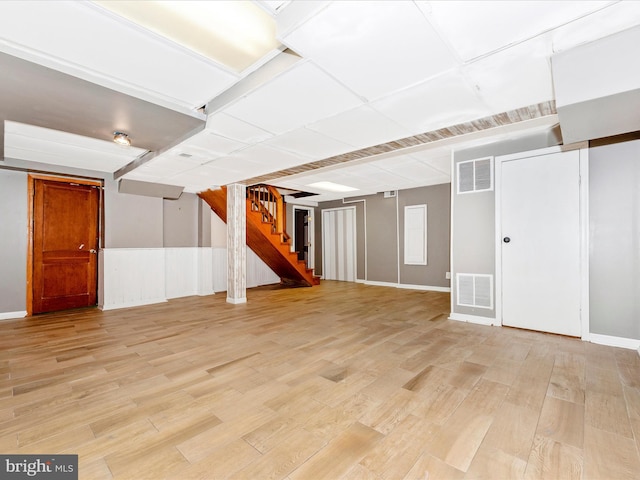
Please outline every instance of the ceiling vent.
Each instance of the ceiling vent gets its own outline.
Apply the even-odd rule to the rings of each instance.
[[[188,153],[186,153],[182,152],[184,153],[179,153],[178,156],[180,157],[187,158],[191,158],[194,156]]]
[[[563,138],[565,144],[606,137],[640,130],[640,64],[637,60],[637,48],[640,43],[640,26],[555,54],[551,59],[557,111]]]

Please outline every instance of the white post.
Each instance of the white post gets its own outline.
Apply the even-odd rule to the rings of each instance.
[[[227,185],[227,297],[226,301],[235,304],[246,303],[246,190],[246,186],[238,184]]]

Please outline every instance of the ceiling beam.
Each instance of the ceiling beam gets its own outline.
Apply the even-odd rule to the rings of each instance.
[[[273,180],[308,172],[319,169],[353,162],[365,160],[385,154],[428,144],[440,141],[504,126],[557,114],[554,100],[540,103],[467,122],[377,145],[357,150],[325,159],[311,162],[247,179],[241,182],[248,185],[267,183]]]

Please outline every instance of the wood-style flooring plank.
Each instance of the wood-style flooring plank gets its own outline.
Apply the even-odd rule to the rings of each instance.
[[[637,446],[633,439],[595,428],[588,425],[585,427],[584,450],[584,480],[594,480],[608,478],[619,480],[626,480],[637,479],[640,474],[640,459]]]
[[[363,458],[384,437],[380,432],[360,423],[355,423],[335,438],[324,448],[291,474],[288,476],[292,480],[314,479],[321,480],[333,480],[339,478]]]
[[[249,289],[247,305],[228,305],[224,295],[178,298],[161,304],[103,312],[89,308],[0,322],[0,451],[9,454],[78,454],[80,478],[93,480],[224,479],[340,480],[533,479],[640,479],[640,358],[635,351],[591,344],[571,338],[509,328],[498,328],[448,320],[450,298],[448,293],[404,290],[343,282],[327,282],[305,290],[271,286]]]

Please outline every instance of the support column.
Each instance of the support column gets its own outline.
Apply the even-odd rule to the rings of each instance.
[[[238,184],[227,185],[227,302],[235,304],[246,303],[246,186]]]

